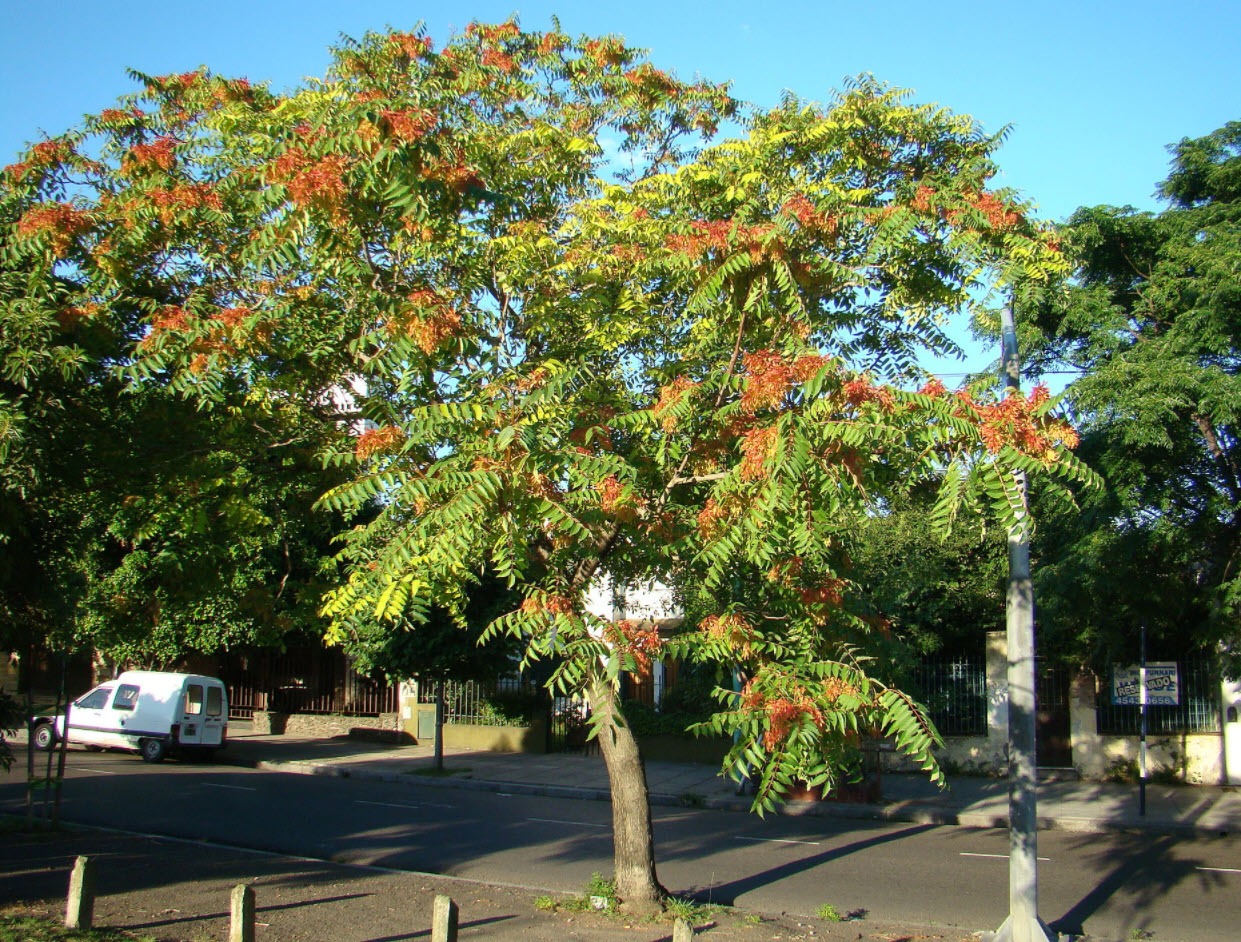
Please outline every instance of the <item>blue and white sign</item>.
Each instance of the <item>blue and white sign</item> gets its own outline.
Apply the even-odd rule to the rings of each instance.
[[[1180,688],[1177,662],[1149,662],[1146,667],[1147,687],[1147,705],[1179,705]],[[1123,666],[1115,665],[1113,670],[1112,703],[1116,705],[1137,706],[1141,701],[1141,670],[1139,666]]]

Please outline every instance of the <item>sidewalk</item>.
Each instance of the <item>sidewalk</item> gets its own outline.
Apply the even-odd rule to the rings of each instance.
[[[385,745],[345,738],[317,739],[249,733],[247,723],[230,724],[228,747],[218,754],[220,762],[281,772],[408,782],[421,785],[603,800],[609,795],[606,771],[599,754],[516,754],[445,750],[445,774],[436,775],[431,745]],[[1148,783],[1145,816],[1139,816],[1137,785],[1055,781],[1038,784],[1039,828],[1085,832],[1136,829],[1157,833],[1216,835],[1241,832],[1241,789],[1215,786],[1171,786]],[[1007,827],[1008,814],[1007,782],[998,778],[950,777],[948,790],[939,791],[922,776],[887,773],[882,778],[884,802],[876,804],[791,800],[780,813],[983,827]],[[736,784],[719,776],[717,767],[702,764],[648,761],[647,776],[652,804],[749,811],[750,798],[738,795]]]

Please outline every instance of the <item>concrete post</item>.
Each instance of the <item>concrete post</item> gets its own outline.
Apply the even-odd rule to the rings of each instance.
[[[231,892],[231,916],[229,936],[229,942],[255,942],[255,894],[251,887],[240,883]]]
[[[458,906],[448,895],[437,895],[434,900],[431,942],[458,942]]]
[[[695,935],[693,928],[688,921],[681,917],[677,917],[674,923],[672,942],[689,942]]]
[[[65,918],[64,923],[66,928],[73,929],[88,930],[92,928],[95,891],[95,878],[93,861],[88,856],[77,856],[70,878]]]
[[[1009,915],[993,938],[998,942],[1046,942],[1053,937],[1038,917],[1036,715],[1036,676],[1034,630],[1034,602],[1030,568],[1029,535],[1030,526],[1025,473],[1017,470],[1013,476],[1020,502],[1019,514],[1008,534],[1009,573],[1006,612],[1008,663],[1009,832],[1010,840],[1009,879]],[[1002,310],[1002,378],[1006,395],[1019,395],[1020,368],[1014,315],[1010,304]]]

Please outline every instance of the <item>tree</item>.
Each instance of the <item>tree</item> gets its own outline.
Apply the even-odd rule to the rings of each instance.
[[[218,409],[204,411],[188,398],[172,396],[161,382],[130,384],[118,371],[147,331],[136,306],[71,303],[85,270],[73,260],[22,250],[20,226],[32,192],[63,194],[74,188],[79,169],[68,142],[35,144],[24,162],[6,168],[0,215],[9,220],[0,249],[0,339],[0,494],[0,642],[6,650],[28,651],[32,646],[91,650],[110,660],[150,666],[168,664],[192,651],[211,653],[238,644],[277,644],[288,632],[315,625],[320,595],[336,578],[331,539],[341,523],[310,508],[317,495],[343,477],[315,460],[325,435],[338,434],[302,400],[248,397],[240,386],[222,391]],[[135,290],[158,292],[152,283]]]
[[[592,617],[582,601],[593,579],[662,580],[678,587],[702,618],[675,641],[684,656],[744,668],[746,689],[726,692],[713,728],[740,736],[727,767],[761,770],[757,808],[772,808],[796,775],[829,787],[833,757],[863,730],[880,729],[935,775],[930,749],[938,738],[921,707],[880,678],[867,659],[886,626],[865,616],[846,577],[845,538],[883,498],[931,475],[946,481],[933,515],[946,526],[964,503],[990,503],[1005,524],[1017,513],[1012,468],[1064,481],[1084,474],[1064,448],[1073,438],[1042,391],[997,402],[930,383],[915,393],[879,384],[876,376],[910,377],[920,350],[950,348],[941,321],[985,304],[988,290],[1007,281],[1055,276],[1063,265],[1047,231],[1029,221],[1014,193],[987,190],[995,144],[973,122],[863,78],[825,107],[794,99],[748,116],[745,133],[695,153],[690,139],[711,136],[738,108],[721,85],[676,80],[619,40],[524,32],[514,22],[473,26],[439,50],[421,33],[374,34],[342,45],[326,78],[283,96],[203,71],[140,79],[143,89],[66,139],[55,163],[7,173],[24,204],[11,238],[21,256],[43,265],[27,292],[38,303],[137,311],[146,328],[128,363],[134,384],[158,383],[205,404],[238,390],[248,398],[342,404],[370,423],[326,456],[351,477],[321,501],[335,511],[377,510],[345,537],[348,580],[327,597],[333,640],[361,639],[375,622],[417,628],[438,606],[463,623],[472,589],[489,572],[522,598],[487,631],[521,639],[528,658],[554,661],[553,685],[587,693],[612,789],[616,880],[625,907],[639,911],[660,905],[643,766],[616,695],[620,672],[642,666],[665,643],[649,624]],[[71,298],[52,294],[51,274],[72,270]],[[81,176],[72,200],[54,188],[69,172]]]
[[[1090,497],[1081,518],[1062,517],[1042,535],[1043,622],[1071,643],[1079,657],[1105,662],[1132,654],[1138,623],[1145,620],[1160,645],[1215,648],[1223,641],[1233,674],[1241,667],[1241,448],[1239,444],[1241,304],[1241,193],[1241,123],[1233,122],[1210,134],[1173,145],[1171,174],[1158,188],[1169,207],[1158,213],[1106,206],[1079,208],[1064,229],[1065,246],[1076,267],[1076,278],[1061,290],[1038,292],[1029,300],[1027,320],[1040,333],[1033,369],[1081,371],[1066,393],[1082,424],[1083,453],[1108,484]]]
[[[863,523],[851,542],[852,577],[869,606],[892,623],[893,631],[904,637],[913,649],[921,654],[982,652],[986,632],[1003,629],[1005,621],[1005,588],[1007,577],[1005,534],[997,528],[968,525],[957,526],[948,536],[938,533],[930,518],[935,502],[935,481],[914,490]]]

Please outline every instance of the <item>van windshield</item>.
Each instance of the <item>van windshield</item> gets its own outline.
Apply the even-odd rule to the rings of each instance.
[[[102,709],[106,706],[114,688],[110,685],[96,688],[77,700],[74,705],[80,709]]]

